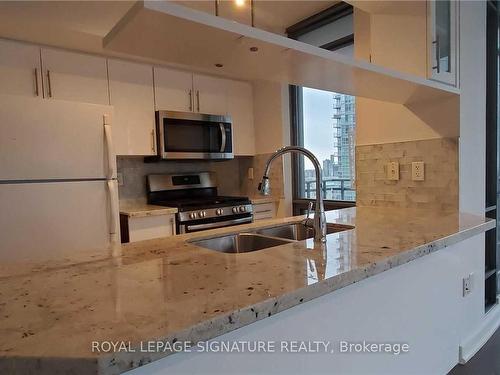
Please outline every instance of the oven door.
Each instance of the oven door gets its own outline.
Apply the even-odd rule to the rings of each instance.
[[[157,111],[156,113],[158,148],[159,156],[163,159],[233,159],[232,125],[230,117],[202,114],[167,111]]]
[[[244,224],[250,223],[254,220],[251,215],[249,216],[245,215],[245,216],[234,217],[223,221],[201,222],[200,220],[196,222],[185,222],[179,223],[178,232],[179,234],[196,232],[204,230]]]

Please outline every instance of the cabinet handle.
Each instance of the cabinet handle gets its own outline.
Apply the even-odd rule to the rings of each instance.
[[[52,94],[51,81],[50,71],[48,69],[47,71],[47,75],[48,91],[48,97],[51,98],[52,98]]]
[[[176,230],[175,219],[173,218],[171,218],[172,234],[172,235],[176,235]]]
[[[153,153],[154,154],[156,150],[155,149],[155,134],[154,130],[155,129],[151,130],[151,141],[152,141],[151,145],[151,149]]]
[[[440,59],[439,40],[439,36],[436,36],[436,40],[431,43],[435,45],[436,62],[436,66],[433,66],[432,69],[435,69],[439,75],[440,71]]]
[[[196,91],[197,105],[197,112],[200,112],[200,99],[199,90]]]
[[[38,98],[39,94],[39,90],[38,75],[38,69],[36,68],[34,69],[35,87],[35,94]]]
[[[192,90],[190,89],[188,94],[189,98],[189,111],[193,111],[193,105],[192,94]]]

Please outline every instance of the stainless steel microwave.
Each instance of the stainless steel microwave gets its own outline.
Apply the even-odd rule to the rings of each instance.
[[[158,156],[162,159],[230,159],[234,158],[233,148],[232,123],[230,116],[215,115],[185,112],[167,111],[156,111],[156,133]]]

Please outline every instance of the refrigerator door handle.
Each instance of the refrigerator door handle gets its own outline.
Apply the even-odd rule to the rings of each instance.
[[[116,180],[107,180],[108,189],[110,197],[110,238],[111,242],[117,242],[118,236],[118,229],[117,214],[119,210],[117,197],[118,195],[116,191]]]
[[[116,177],[116,169],[114,149],[113,141],[112,136],[112,130],[108,115],[104,114],[103,117],[104,130],[106,142],[107,150],[107,159],[108,165],[107,178],[110,179]]]

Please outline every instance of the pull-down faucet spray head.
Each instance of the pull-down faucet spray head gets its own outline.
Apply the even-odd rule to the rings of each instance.
[[[269,196],[270,194],[270,187],[269,178],[265,174],[262,178],[261,182],[259,183],[258,190],[259,190],[261,195],[265,196]]]

